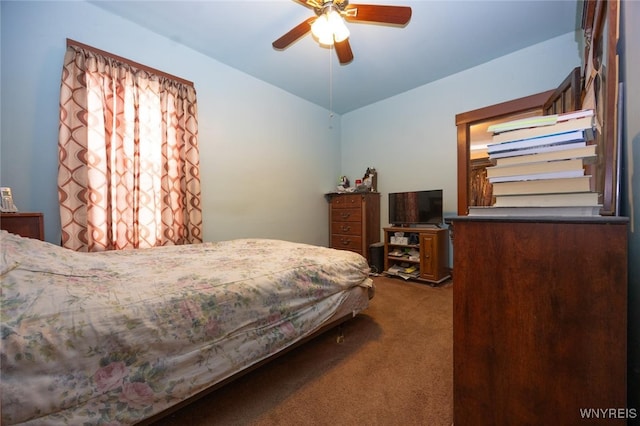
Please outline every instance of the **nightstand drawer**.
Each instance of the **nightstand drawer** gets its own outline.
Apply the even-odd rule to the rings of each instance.
[[[44,240],[44,234],[43,213],[2,213],[0,219],[0,228],[14,234],[29,238]]]

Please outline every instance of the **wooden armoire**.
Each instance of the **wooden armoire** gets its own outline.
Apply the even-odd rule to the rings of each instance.
[[[558,89],[458,115],[458,217],[449,218],[453,243],[454,355],[454,425],[538,425],[623,424],[638,414],[635,407],[627,407],[627,360],[628,218],[616,216],[617,182],[616,48],[618,0],[584,2],[583,21],[588,63],[572,72]],[[470,135],[474,124],[525,112],[554,113],[583,108],[582,101],[589,96],[584,84],[605,76],[589,74],[590,64],[608,63],[608,75],[600,80],[596,113],[601,120],[597,142],[599,163],[594,171],[594,189],[603,195],[602,216],[580,217],[527,217],[467,216],[469,205],[490,205],[491,194],[473,194],[474,190],[485,186],[471,183],[471,175],[481,180],[470,154]]]
[[[454,256],[454,425],[571,425],[585,422],[583,409],[626,408],[627,235],[628,220],[620,217],[544,218],[510,218],[460,216],[452,220]],[[596,424],[625,424],[623,419],[600,418]]]

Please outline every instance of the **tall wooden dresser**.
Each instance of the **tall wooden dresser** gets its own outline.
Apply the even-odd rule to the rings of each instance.
[[[18,213],[2,213],[0,217],[0,229],[25,237],[44,240],[44,222],[42,213],[16,212]]]
[[[326,194],[329,201],[329,219],[330,239],[329,246],[333,248],[353,251],[359,253],[370,261],[368,246],[380,241],[380,192],[362,192],[360,193],[338,193]]]
[[[627,255],[628,219],[618,217],[554,218],[487,218],[465,216],[450,219],[453,231],[454,269],[453,294],[454,304],[454,424],[459,425],[558,425],[583,424],[586,410],[626,408]],[[600,418],[596,424],[626,424],[624,419]]]

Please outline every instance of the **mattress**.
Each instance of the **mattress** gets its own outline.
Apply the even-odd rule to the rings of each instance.
[[[0,247],[2,345],[0,351],[2,424],[133,424],[155,415],[298,342],[338,316],[358,313],[367,307],[372,284],[366,259],[356,253],[285,241],[261,239],[243,239],[221,242],[102,253],[79,253],[40,241],[16,236],[3,231],[0,235]]]

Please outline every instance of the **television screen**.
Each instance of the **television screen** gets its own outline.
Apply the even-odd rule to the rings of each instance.
[[[443,190],[429,190],[423,191],[389,193],[389,223],[393,225],[431,224],[440,225],[443,221]]]

